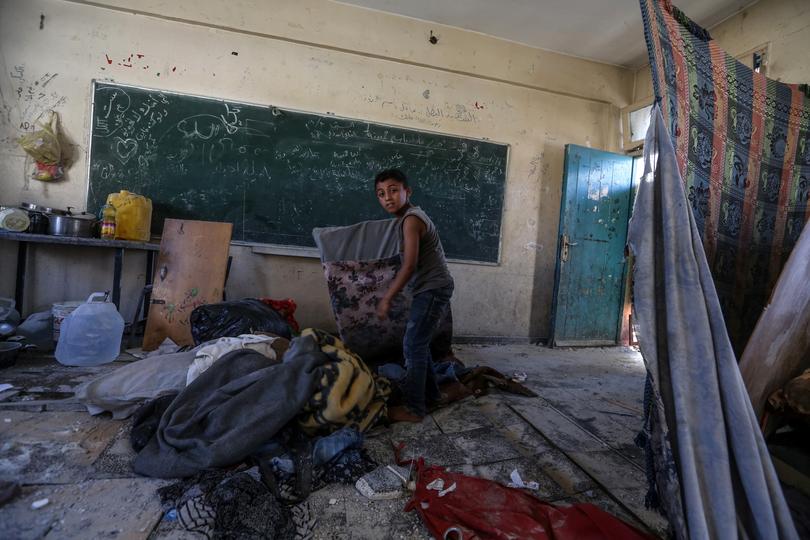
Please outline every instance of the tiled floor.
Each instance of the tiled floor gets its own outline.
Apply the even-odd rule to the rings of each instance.
[[[373,430],[365,445],[379,463],[393,462],[392,443],[405,443],[404,456],[423,456],[427,462],[506,483],[516,468],[524,480],[539,482],[538,497],[563,504],[579,501],[591,502],[632,523],[661,535],[667,526],[662,517],[643,508],[646,489],[642,454],[632,443],[640,424],[644,369],[638,352],[622,348],[556,350],[530,345],[458,346],[457,355],[469,365],[489,365],[509,375],[518,370],[527,374],[526,384],[540,395],[532,398],[495,392],[478,399],[469,398],[432,414],[419,425],[401,424]],[[131,469],[132,452],[128,442],[128,423],[88,415],[79,404],[53,401],[69,397],[76,385],[120,364],[91,368],[66,368],[49,359],[23,359],[14,367],[0,371],[0,383],[13,383],[18,389],[0,393],[0,480],[16,480],[24,483],[23,494],[0,510],[0,538],[202,538],[163,519],[154,489],[166,482],[136,476]],[[402,512],[406,500],[368,501],[351,486],[333,485],[311,495],[310,503],[318,518],[316,539],[429,538],[416,514]],[[32,510],[31,502],[47,498],[48,505]]]

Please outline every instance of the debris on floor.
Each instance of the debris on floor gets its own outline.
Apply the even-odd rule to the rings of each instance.
[[[14,395],[0,394],[0,481],[20,481],[21,489],[0,505],[0,537],[38,538],[50,529],[61,536],[105,536],[125,534],[132,538],[170,538],[190,532],[249,531],[273,526],[277,538],[297,532],[316,538],[429,538],[431,528],[415,513],[403,512],[404,501],[413,496],[418,480],[414,467],[395,465],[393,448],[404,442],[403,458],[422,456],[456,474],[505,483],[518,479],[528,493],[556,506],[590,502],[635,527],[665,535],[666,522],[643,508],[643,465],[634,453],[627,454],[639,416],[617,417],[598,411],[614,409],[614,400],[639,408],[642,367],[635,351],[617,348],[609,366],[594,355],[588,362],[572,362],[565,356],[586,354],[581,351],[555,351],[528,346],[458,347],[457,356],[488,370],[478,370],[478,390],[431,412],[420,424],[377,424],[358,437],[340,429],[331,436],[301,436],[283,429],[284,437],[261,447],[259,468],[250,463],[223,468],[217,479],[180,481],[186,488],[178,492],[171,482],[138,476],[131,466],[137,454],[130,444],[130,432],[135,425],[129,408],[115,420],[106,413],[91,417],[72,395],[96,380],[110,380],[111,374],[148,364],[152,356],[140,361],[126,355],[110,365],[67,368],[55,363],[52,357],[25,353],[16,366],[4,370],[3,381],[14,386]],[[273,519],[255,522],[222,504],[228,497],[253,501],[253,506],[279,503]],[[539,399],[503,391],[512,388],[490,379],[502,369],[511,374],[516,368],[527,374],[527,391],[540,395]],[[431,491],[438,500],[451,500],[464,489],[456,479]],[[581,366],[584,383],[572,387],[567,365]],[[622,471],[596,467],[612,451]],[[187,388],[215,372],[216,361]],[[191,360],[184,363],[176,380],[184,380]],[[589,382],[589,378],[608,384],[603,388]],[[342,455],[347,466],[335,467]],[[178,495],[164,496],[170,488]],[[273,369],[271,361],[260,369]]]
[[[365,475],[358,480],[355,485],[358,491],[367,498],[373,500],[383,500],[400,498],[404,496],[409,485],[411,471],[406,467],[387,465],[382,465],[373,471]]]

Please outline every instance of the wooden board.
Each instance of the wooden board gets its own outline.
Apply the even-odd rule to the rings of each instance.
[[[189,317],[194,308],[205,304],[221,302],[226,274],[230,240],[233,226],[229,223],[166,219],[155,272],[153,290],[142,350],[149,351],[154,350],[168,337],[180,346],[193,345]]]
[[[761,418],[769,395],[808,367],[810,346],[810,274],[810,227],[805,227],[778,279],[769,303],[764,310],[744,351],[739,366],[757,417]]]

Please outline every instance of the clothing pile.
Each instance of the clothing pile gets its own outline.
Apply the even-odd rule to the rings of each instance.
[[[291,342],[281,337],[262,335],[225,336],[203,344],[189,351],[155,355],[126,365],[83,385],[76,394],[93,414],[110,410],[117,419],[133,415],[130,441],[137,454],[133,463],[136,473],[155,477],[184,479],[159,491],[168,520],[176,519],[183,528],[214,538],[308,538],[316,520],[305,501],[310,492],[333,483],[351,484],[378,466],[363,449],[364,433],[385,417],[390,386],[387,380],[377,376],[338,339],[320,330],[307,329]]]
[[[257,467],[243,467],[234,471],[220,470],[207,471],[196,476],[159,489],[158,493],[164,512],[178,521],[185,530],[202,534],[207,538],[264,538],[281,540],[307,538],[313,531],[316,521],[307,502],[294,506],[283,505],[271,492]]]
[[[203,372],[231,351],[242,349],[255,350],[273,361],[280,360],[289,346],[289,340],[280,337],[261,335],[242,335],[234,337],[224,337],[207,342],[185,352],[152,355],[108,373],[78,387],[74,395],[87,407],[89,413],[95,415],[109,410],[115,419],[124,419],[132,415],[144,401],[158,398],[165,395],[176,394],[182,390]]]
[[[181,480],[158,491],[168,520],[176,520],[183,528],[213,538],[310,538],[315,519],[306,501],[310,493],[332,483],[352,484],[378,466],[363,447],[365,433],[386,418],[389,400],[402,400],[403,392],[389,382],[403,380],[402,347],[411,293],[400,295],[388,321],[380,321],[373,312],[382,290],[386,290],[401,263],[395,233],[392,242],[379,242],[376,235],[392,233],[394,221],[362,223],[354,230],[333,231],[328,244],[334,247],[336,237],[352,239],[355,232],[368,236],[363,246],[375,245],[387,252],[374,262],[364,260],[324,263],[339,329],[352,345],[318,329],[305,329],[296,337],[295,303],[291,300],[249,299],[199,306],[190,317],[195,347],[188,350],[165,348],[82,385],[75,394],[92,415],[109,410],[117,420],[133,416],[129,440],[136,453],[133,464],[134,471],[145,476]],[[439,364],[436,371],[445,398],[440,405],[468,396],[482,396],[491,386],[524,395],[536,394],[490,368],[467,368],[451,355],[452,321],[448,315],[433,342],[434,357],[452,359]],[[376,359],[397,362],[377,370],[371,369],[356,348]],[[355,245],[350,239],[344,248]]]
[[[442,406],[469,396],[480,397],[486,395],[491,387],[513,394],[531,397],[537,397],[536,393],[521,383],[505,376],[493,368],[484,366],[476,367],[466,367],[459,360],[455,359],[447,361],[440,362],[434,366],[436,380],[443,398],[437,405]],[[377,369],[380,375],[395,383],[404,380],[405,374],[405,368],[398,364],[383,364]],[[392,396],[389,400],[389,405],[396,405],[403,401],[403,397],[399,391],[398,385],[394,383]]]
[[[386,380],[374,377],[362,361],[346,352],[339,340],[321,331],[308,329],[292,342],[282,361],[248,349],[240,349],[228,353],[196,378],[175,397],[163,413],[155,433],[133,462],[136,472],[149,476],[171,478],[191,476],[208,469],[240,463],[268,443],[292,422],[306,434],[327,434],[347,425],[363,433],[385,414],[385,400],[390,389]]]

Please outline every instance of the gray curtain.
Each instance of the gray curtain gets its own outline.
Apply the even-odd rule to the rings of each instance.
[[[659,108],[655,105],[645,143],[645,173],[639,187],[629,231],[628,244],[635,256],[633,299],[641,349],[649,374],[646,402],[648,447],[659,499],[677,538],[798,538],[793,522],[741,377],[727,333],[716,292],[690,205],[686,198],[673,147]]]

